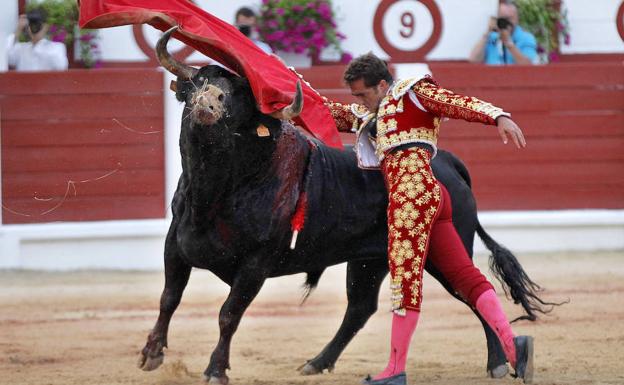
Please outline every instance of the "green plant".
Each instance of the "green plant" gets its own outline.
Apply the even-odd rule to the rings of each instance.
[[[332,46],[342,53],[341,61],[347,61],[352,57],[340,48],[340,41],[345,39],[344,35],[337,31],[337,26],[334,20],[334,14],[330,0],[263,0],[260,13],[259,32],[263,40],[276,50],[281,50],[286,52],[303,53],[307,51],[309,56],[318,57],[324,48]]]
[[[96,67],[100,64],[97,58],[99,51],[97,43],[97,35],[96,31],[90,30],[82,30],[77,27],[78,21],[78,13],[77,2],[74,0],[30,0],[25,8],[27,12],[37,9],[41,9],[45,12],[47,20],[46,21],[49,26],[48,36],[52,41],[65,43],[69,50],[73,50],[74,42],[78,41],[79,53],[79,59],[86,68]]]
[[[561,42],[566,45],[570,44],[569,23],[567,17],[567,12],[562,6],[560,0],[516,0],[520,18],[520,24],[535,35],[538,45],[538,51],[543,62],[553,61],[557,61]]]

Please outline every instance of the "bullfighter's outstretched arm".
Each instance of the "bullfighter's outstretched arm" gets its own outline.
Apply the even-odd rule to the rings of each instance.
[[[496,119],[502,116],[510,117],[511,115],[500,108],[474,97],[461,95],[440,87],[433,81],[429,78],[423,78],[415,84],[412,88],[421,104],[431,113],[438,116],[443,116],[455,119],[462,119],[471,122],[479,122],[490,125],[496,125]]]

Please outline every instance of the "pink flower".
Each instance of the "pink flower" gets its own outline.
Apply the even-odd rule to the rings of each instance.
[[[346,52],[343,52],[341,56],[340,62],[343,64],[347,64],[351,62],[353,58],[353,57],[350,53]]]

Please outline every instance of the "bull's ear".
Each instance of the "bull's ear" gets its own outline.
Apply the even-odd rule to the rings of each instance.
[[[173,80],[170,83],[170,87],[169,85],[170,90],[176,93],[177,93],[178,89],[177,88],[177,81]]]

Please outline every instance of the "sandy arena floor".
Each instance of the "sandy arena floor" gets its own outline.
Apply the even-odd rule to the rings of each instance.
[[[168,385],[202,384],[201,376],[218,337],[217,312],[229,289],[209,272],[194,271],[181,305],[172,321],[164,366],[153,372],[142,372],[134,366],[148,332],[155,322],[163,279],[161,272],[119,272],[89,271],[58,273],[0,271],[0,384],[13,385],[93,385],[135,384]],[[336,267],[327,271],[318,288],[304,307],[299,306],[303,274],[270,280],[247,312],[233,341],[230,377],[231,385],[316,384],[356,385],[364,375],[382,369],[387,357],[390,320],[387,280],[382,289],[380,310],[347,348],[332,373],[308,377],[300,376],[295,369],[320,351],[333,335],[341,321],[346,302],[344,290],[344,267]],[[547,289],[544,298],[551,300],[571,299],[569,303],[536,323],[521,322],[514,327],[517,332],[536,336],[536,384],[624,384],[624,253],[595,253],[528,255],[519,257],[530,275]],[[510,377],[502,380],[485,379],[486,347],[480,325],[469,310],[449,297],[437,283],[427,278],[423,314],[412,345],[407,374],[411,384],[485,384],[492,385],[520,383]],[[507,314],[518,315],[520,310],[506,301]],[[484,270],[485,258],[477,258],[477,263]]]

